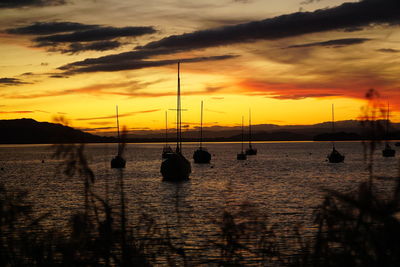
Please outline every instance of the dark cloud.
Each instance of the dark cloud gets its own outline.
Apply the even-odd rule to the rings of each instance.
[[[129,62],[147,59],[153,56],[160,55],[164,55],[171,54],[179,52],[179,50],[161,49],[154,49],[148,50],[142,49],[144,50],[136,51],[124,52],[122,53],[104,56],[96,58],[89,58],[82,61],[79,61],[68,64],[61,67],[58,69],[65,70],[71,70],[76,68],[87,67],[95,65],[103,65],[112,64],[116,62],[122,62],[127,61]]]
[[[95,61],[91,61],[91,63],[79,67],[74,63],[60,67],[59,69],[66,71],[66,74],[88,73],[91,72],[108,72],[139,69],[177,64],[178,62],[185,63],[190,63],[208,61],[212,61],[230,59],[238,56],[235,55],[223,55],[221,56],[199,57],[176,60],[177,59],[169,60],[148,61],[140,60],[131,60],[117,61],[112,58],[108,58],[112,60],[99,63]],[[84,64],[82,61],[80,64]]]
[[[67,75],[59,74],[52,74],[48,77],[53,78],[68,78],[68,76]]]
[[[4,77],[6,78],[0,78],[0,85],[16,85],[27,84],[27,83],[20,80],[21,79],[14,78],[10,78]]]
[[[22,27],[14,28],[7,29],[6,32],[11,34],[30,35],[45,35],[61,33],[67,32],[87,30],[97,28],[100,26],[98,25],[90,25],[72,22],[36,22],[31,25]]]
[[[62,50],[63,53],[78,53],[84,51],[103,51],[115,49],[123,45],[120,42],[116,41],[98,41],[100,42],[86,43],[73,43],[68,46],[68,48]]]
[[[32,72],[26,72],[20,75],[21,76],[31,76],[36,75]]]
[[[368,41],[371,39],[363,38],[347,38],[343,39],[338,39],[321,42],[308,43],[304,44],[294,45],[286,47],[289,48],[295,48],[314,47],[318,46],[331,47],[339,47],[357,44],[360,44]]]
[[[67,3],[69,1],[63,0],[1,0],[0,3],[0,8],[14,8],[33,7],[37,7],[52,6],[63,5]]]
[[[175,49],[188,50],[227,45],[237,43],[258,40],[274,40],[287,37],[292,37],[306,34],[359,27],[365,27],[372,24],[387,23],[395,23],[400,21],[400,2],[397,0],[364,0],[364,1],[352,3],[345,3],[335,8],[317,10],[313,12],[299,12],[287,15],[280,16],[268,19],[235,25],[192,32],[179,35],[173,35],[137,48],[157,49],[161,48],[168,49]]]
[[[40,46],[42,45],[46,46],[49,44],[63,43],[74,42],[88,42],[105,40],[109,40],[121,37],[135,37],[147,34],[155,33],[157,31],[152,27],[124,27],[120,28],[110,27],[98,27],[98,28],[73,32],[73,33],[64,34],[60,34],[45,36],[34,39]]]
[[[33,39],[37,47],[48,47],[50,52],[75,53],[92,50],[93,51],[101,51],[112,50],[123,45],[115,39],[126,37],[137,37],[142,35],[155,33],[157,31],[152,27],[148,26],[138,27],[123,27],[119,28],[115,27],[106,27],[98,25],[90,25],[72,22],[36,22],[34,24],[22,27],[7,29],[6,32],[11,34],[32,35],[41,35]]]
[[[399,53],[400,51],[400,50],[396,49],[386,48],[381,48],[383,49],[378,49],[377,51],[385,53]]]

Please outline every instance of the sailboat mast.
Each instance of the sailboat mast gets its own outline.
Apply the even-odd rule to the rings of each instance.
[[[244,135],[244,118],[242,115],[242,135],[241,150],[242,154],[243,153],[243,149]]]
[[[251,109],[249,109],[249,146],[251,149]]]
[[[121,149],[120,136],[119,125],[118,110],[118,105],[116,105],[116,112],[117,128],[118,148],[118,155],[122,154],[121,153]]]
[[[165,111],[165,146],[169,145],[168,144],[168,120],[167,111]]]
[[[203,132],[202,128],[203,122],[203,101],[201,101],[201,115],[200,130],[200,148],[202,148],[202,140]]]
[[[332,133],[335,133],[334,120],[334,104],[332,104]]]
[[[387,114],[386,118],[387,116],[386,121],[386,134],[385,132],[386,138],[386,143],[388,143],[388,139],[389,127],[389,101],[387,104],[387,112],[386,116]]]
[[[118,111],[118,104],[116,107],[116,113],[117,127],[118,139],[118,143],[120,141],[120,137],[119,126]]]
[[[331,110],[332,116],[332,134],[336,133],[335,132],[334,119],[334,104],[332,104],[332,112]],[[332,141],[333,148],[335,148],[334,140],[333,140],[334,138],[333,136]]]
[[[181,152],[181,112],[180,93],[180,62],[178,62],[178,83],[177,102],[177,152]]]

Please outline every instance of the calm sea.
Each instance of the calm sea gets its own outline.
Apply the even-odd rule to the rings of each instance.
[[[345,163],[331,164],[325,160],[331,149],[331,142],[257,142],[253,144],[258,150],[258,156],[249,156],[247,161],[236,161],[236,155],[240,150],[240,143],[210,143],[205,145],[213,156],[211,164],[199,165],[193,163],[192,154],[198,145],[194,143],[184,144],[183,151],[187,158],[192,161],[191,181],[179,184],[163,182],[160,172],[162,144],[128,144],[126,152],[127,166],[123,173],[130,220],[135,221],[138,216],[144,213],[150,216],[162,227],[168,228],[188,246],[195,247],[215,233],[216,225],[215,221],[221,218],[223,211],[237,212],[244,203],[252,206],[261,213],[267,215],[272,223],[276,223],[282,226],[298,223],[313,228],[313,211],[322,201],[325,194],[323,189],[333,189],[343,192],[356,189],[359,183],[368,179],[368,174],[361,142],[336,142],[336,148],[346,156]],[[30,191],[29,197],[38,213],[50,212],[49,224],[60,225],[67,222],[67,216],[82,208],[83,192],[82,180],[78,177],[68,177],[63,174],[59,160],[52,159],[54,148],[49,145],[1,145],[0,150],[0,179],[10,190],[23,189]],[[94,190],[100,197],[117,201],[117,182],[118,172],[110,167],[110,161],[116,152],[116,144],[88,144],[85,150],[96,180]],[[398,171],[398,155],[394,158],[383,158],[379,146],[375,156],[374,166],[376,175],[381,177],[376,181],[378,189],[389,194]]]

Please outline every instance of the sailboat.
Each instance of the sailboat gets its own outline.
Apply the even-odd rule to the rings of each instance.
[[[164,160],[161,165],[160,171],[163,177],[164,181],[178,182],[188,180],[191,172],[191,165],[189,161],[183,156],[182,151],[182,131],[181,110],[180,87],[180,64],[178,61],[178,71],[177,106],[177,131],[176,152],[170,153],[169,157]]]
[[[344,161],[345,156],[341,154],[336,150],[334,141],[332,141],[332,151],[327,157],[330,163],[340,163]],[[332,131],[333,135],[335,133],[334,120],[334,106],[332,103]]]
[[[237,160],[246,160],[247,158],[246,152],[245,154],[243,150],[244,134],[244,120],[242,116],[242,137],[241,148],[241,152],[237,154]]]
[[[392,149],[390,145],[388,140],[389,122],[389,102],[388,104],[387,110],[386,127],[386,138],[385,147],[382,151],[382,156],[385,157],[394,157],[396,152],[394,149]]]
[[[168,145],[168,115],[166,110],[165,115],[165,144],[163,148],[162,154],[162,158],[165,159],[169,157],[173,152],[172,148]]]
[[[116,156],[111,160],[111,168],[125,168],[126,164],[126,160],[122,157],[123,147],[123,146],[120,141],[119,123],[118,114],[118,106],[116,106],[116,114],[117,124],[118,142],[118,152]]]
[[[201,164],[206,163],[210,163],[211,158],[211,154],[208,152],[206,148],[202,147],[202,137],[203,133],[202,129],[203,119],[203,101],[201,101],[201,114],[200,133],[200,137],[199,148],[194,152],[193,157],[195,163],[199,163]]]
[[[251,140],[251,110],[249,110],[249,146],[246,150],[246,155],[256,155],[257,153],[257,149],[252,147]]]

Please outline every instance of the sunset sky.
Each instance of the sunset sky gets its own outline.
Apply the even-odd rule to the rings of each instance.
[[[41,121],[52,121],[55,116],[65,116],[73,127],[89,130],[108,130],[115,126],[115,105],[119,106],[120,122],[130,130],[164,128],[165,110],[176,108],[177,62],[181,62],[181,86],[184,124],[197,126],[200,118],[200,101],[204,100],[204,119],[206,125],[234,126],[240,124],[242,115],[247,116],[251,107],[253,124],[311,124],[330,120],[331,103],[335,103],[335,116],[337,120],[356,119],[361,113],[366,91],[372,87],[378,90],[384,103],[390,102],[392,121],[400,121],[400,0],[373,0],[353,1],[331,0],[149,0],[1,0],[0,8],[0,119],[32,118]],[[175,121],[174,112],[169,111],[170,128]]]

